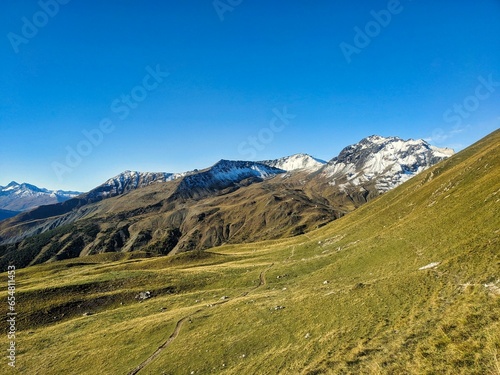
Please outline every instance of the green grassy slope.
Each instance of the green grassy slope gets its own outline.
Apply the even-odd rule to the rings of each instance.
[[[473,146],[339,220],[305,235],[287,239],[250,244],[221,246],[205,253],[196,252],[161,258],[141,259],[141,254],[104,254],[26,268],[17,272],[18,321],[17,354],[17,372],[24,374],[128,374],[137,369],[140,374],[500,374],[500,130]],[[133,296],[148,289],[154,297],[139,303]],[[432,268],[418,269],[433,262],[440,263]],[[6,292],[0,292],[0,298],[6,300]]]

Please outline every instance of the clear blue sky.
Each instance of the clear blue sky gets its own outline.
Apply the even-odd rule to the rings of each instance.
[[[388,1],[284,1],[242,0],[220,0],[216,11],[213,0],[139,1],[59,0],[65,4],[54,7],[54,0],[41,0],[50,5],[44,11],[38,1],[4,0],[0,11],[0,186],[14,180],[44,187],[86,191],[124,170],[179,172],[213,165],[218,159],[270,159],[301,152],[329,160],[345,146],[372,134],[430,139],[433,144],[462,149],[500,126],[500,0],[464,1],[396,0]],[[288,116],[285,123],[275,117],[285,106]],[[84,132],[94,130],[94,144],[87,143]],[[150,71],[159,68],[170,75],[150,76]],[[358,36],[358,29],[371,34],[368,41]],[[69,151],[80,152],[78,157],[66,161]],[[96,135],[101,123],[108,132]],[[346,55],[346,44],[357,50]],[[378,22],[371,11],[382,12]]]

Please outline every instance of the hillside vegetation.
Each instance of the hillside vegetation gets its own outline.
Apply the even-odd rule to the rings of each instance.
[[[145,258],[145,252],[107,253],[29,267],[16,272],[18,305],[17,372],[24,374],[428,374],[500,374],[500,130],[483,140],[343,217],[309,233],[286,239],[247,244],[233,244],[166,257]],[[142,291],[150,291],[152,297],[141,302],[135,298]],[[7,292],[2,291],[0,298],[6,300]],[[59,236],[69,235],[62,229]]]

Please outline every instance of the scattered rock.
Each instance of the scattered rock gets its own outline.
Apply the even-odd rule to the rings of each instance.
[[[136,295],[135,299],[137,299],[141,301],[144,300],[148,299],[152,297],[150,291],[144,291],[146,292],[141,292],[137,295]]]
[[[278,310],[285,309],[285,307],[283,306],[278,305],[273,308],[274,310]]]
[[[83,313],[83,316],[88,316],[93,315],[93,312],[87,312]]]
[[[367,285],[361,282],[360,282],[356,284],[355,284],[353,288],[354,290],[359,289],[365,288],[366,286]]]
[[[159,310],[161,311],[165,311],[168,309],[165,307],[163,307]]]
[[[429,264],[419,268],[419,270],[423,270],[430,269],[437,267],[441,262],[433,262]]]
[[[310,333],[305,333],[307,334],[303,337],[306,339],[310,338],[311,334],[310,336]]]
[[[499,279],[496,283],[483,284],[485,288],[487,288],[490,293],[490,294],[495,295],[500,295],[500,286],[499,288],[496,284],[500,281]]]
[[[326,280],[322,283],[325,285],[329,283],[330,282]]]
[[[225,300],[229,299],[229,296],[224,296],[219,299],[221,300]]]

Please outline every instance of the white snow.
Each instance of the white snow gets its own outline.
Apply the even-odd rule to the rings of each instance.
[[[260,162],[260,163],[280,169],[287,171],[304,170],[313,171],[318,169],[327,163],[322,160],[313,157],[307,154],[300,153],[285,157],[273,160],[269,160]]]
[[[401,184],[432,165],[431,158],[446,158],[454,154],[453,150],[437,148],[420,139],[416,140],[411,139],[406,141],[396,137],[369,136],[359,143],[350,146],[343,150],[344,154],[350,155],[363,154],[365,158],[350,158],[356,162],[346,163],[336,160],[327,165],[322,172],[325,177],[330,180],[330,184],[334,185],[336,180],[341,180],[338,185],[344,190],[350,185],[359,186],[375,179],[377,189],[382,192],[389,190]],[[373,148],[374,152],[369,155],[369,148]]]
[[[434,152],[436,156],[443,157],[449,157],[453,155],[454,154],[454,150],[449,148],[441,148],[434,146],[430,146],[431,148]]]

